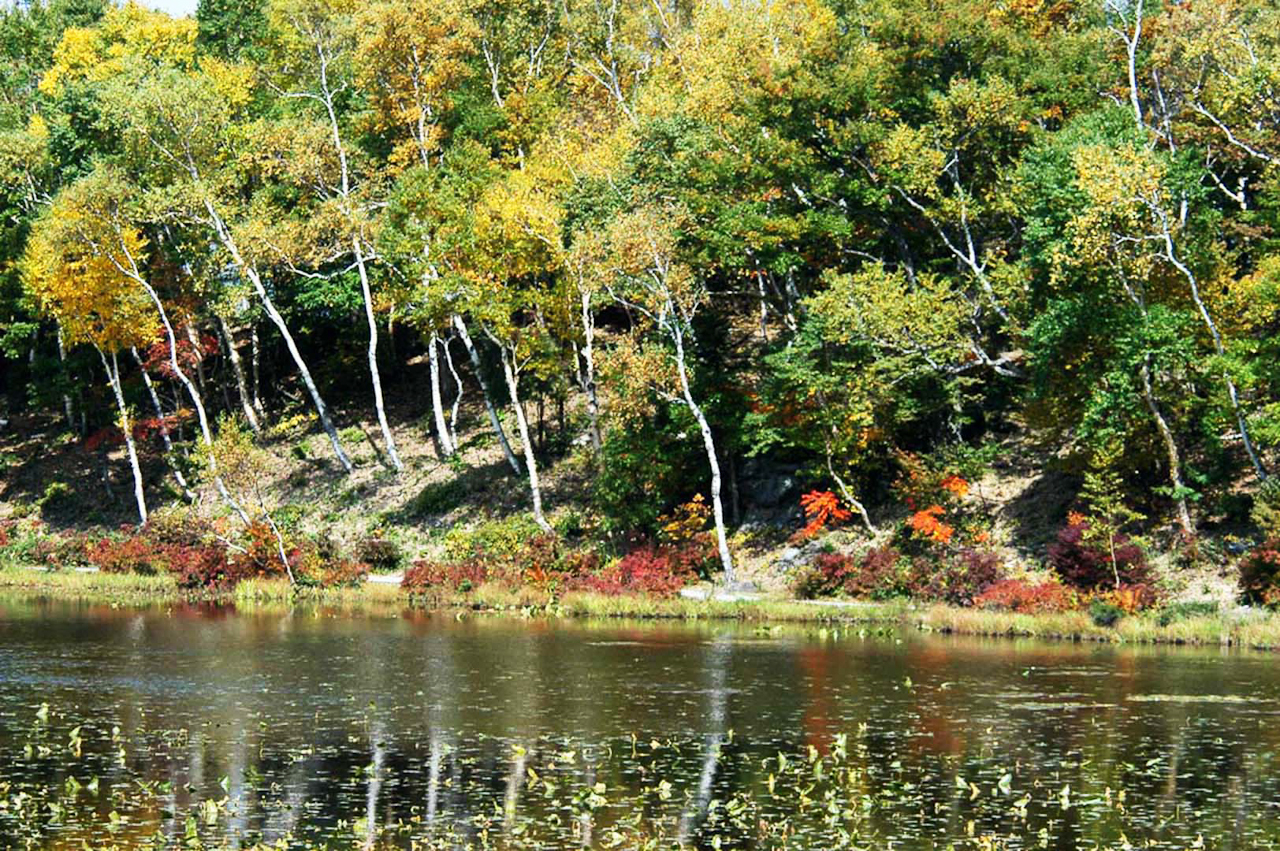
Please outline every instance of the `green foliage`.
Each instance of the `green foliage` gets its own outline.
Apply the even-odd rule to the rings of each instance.
[[[1097,626],[1107,628],[1114,627],[1124,615],[1124,610],[1117,605],[1099,599],[1092,602],[1089,607],[1088,612],[1091,620]]]

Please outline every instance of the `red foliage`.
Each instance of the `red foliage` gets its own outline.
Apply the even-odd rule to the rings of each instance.
[[[838,498],[830,491],[812,491],[801,496],[800,503],[808,520],[807,524],[800,533],[805,536],[815,535],[833,521],[838,522],[846,521],[852,517],[851,512],[841,507]]]
[[[956,605],[970,605],[977,596],[1001,579],[1003,571],[1000,559],[995,553],[985,550],[966,548],[949,558],[940,561],[929,557],[918,557],[912,560],[908,589],[911,596],[920,599],[944,601]]]
[[[412,595],[426,592],[433,588],[445,587],[455,590],[467,591],[486,582],[489,578],[489,570],[484,563],[476,559],[457,562],[440,562],[425,560],[415,561],[404,573],[400,586]]]
[[[287,575],[279,553],[279,544],[269,524],[259,519],[245,529],[241,551],[235,552],[229,560],[229,571],[228,578],[233,583],[250,578],[266,578]],[[300,560],[301,553],[296,548],[286,554],[292,565]]]
[[[1063,582],[1078,589],[1091,590],[1109,585],[1115,587],[1117,572],[1121,585],[1145,585],[1151,581],[1151,569],[1141,548],[1131,542],[1127,536],[1120,534],[1115,538],[1115,568],[1111,562],[1111,556],[1105,543],[1086,539],[1089,526],[1086,522],[1065,526],[1058,534],[1056,543],[1050,546],[1048,552],[1050,563]]]
[[[1055,582],[1032,584],[1022,579],[1007,579],[992,585],[974,599],[974,605],[983,608],[1001,609],[1019,613],[1036,614],[1068,611],[1076,607],[1077,600],[1073,591],[1065,586]]]
[[[1242,603],[1272,607],[1280,605],[1280,539],[1271,538],[1266,541],[1243,556],[1239,564],[1239,578],[1238,582]]]
[[[116,426],[109,426],[97,430],[87,436],[82,443],[82,447],[85,451],[94,452],[101,448],[118,446],[124,443],[124,436],[122,430]]]
[[[203,334],[198,337],[199,348],[194,347],[188,339],[181,335],[177,335],[177,358],[180,366],[184,372],[193,369],[208,356],[215,354],[219,351],[218,341],[211,334]],[[145,368],[149,371],[170,379],[177,378],[173,371],[167,335],[162,328],[158,333],[158,338],[146,351]]]
[[[598,574],[576,578],[567,583],[567,587],[576,590],[584,590],[613,595],[628,593],[647,593],[662,596],[673,596],[695,575],[686,561],[679,556],[680,549],[673,550],[647,544],[634,549],[609,568]]]
[[[135,440],[143,441],[166,431],[172,433],[177,430],[180,425],[191,417],[191,412],[185,409],[181,409],[173,415],[162,417],[152,417],[140,419],[133,423],[131,430]]]
[[[232,586],[240,579],[230,565],[225,548],[215,545],[169,545],[169,568],[178,587],[188,590],[217,590]]]
[[[165,571],[169,565],[166,555],[152,540],[141,534],[129,534],[120,539],[102,538],[88,547],[88,561],[106,573],[153,575]]]
[[[368,576],[370,569],[368,564],[350,559],[340,559],[327,565],[321,578],[321,586],[326,588],[339,587],[360,587]]]

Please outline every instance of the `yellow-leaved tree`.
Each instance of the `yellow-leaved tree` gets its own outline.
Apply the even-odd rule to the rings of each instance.
[[[146,241],[139,231],[131,227],[113,234],[75,192],[58,196],[35,224],[21,262],[22,284],[43,313],[57,320],[68,345],[89,344],[97,350],[118,408],[119,421],[132,471],[139,522],[145,524],[148,514],[144,493],[144,484],[120,376],[118,352],[149,342],[153,336],[154,318],[150,301],[99,248],[108,242],[119,242],[123,249],[138,257],[145,257]]]

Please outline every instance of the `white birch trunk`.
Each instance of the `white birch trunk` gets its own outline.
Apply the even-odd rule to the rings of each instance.
[[[352,247],[357,264],[369,333],[368,354],[368,361],[372,384],[376,411],[391,467],[397,472],[401,472],[403,468],[387,418],[384,405],[382,387],[377,362],[377,348],[378,332],[373,308],[371,292],[363,251],[357,236],[353,234],[351,239]]]
[[[519,398],[517,374],[507,347],[499,343],[504,374],[519,430],[525,458],[525,462],[531,494],[534,519],[538,526],[548,533],[553,530],[543,515],[542,498],[535,454],[529,431],[528,422]]]
[[[255,411],[252,405],[242,361],[236,346],[234,334],[223,316],[217,315],[216,320],[217,326],[227,350],[229,359],[236,382],[242,410],[255,436],[261,436],[261,428]]]
[[[148,512],[145,500],[143,478],[121,385],[117,354],[113,352],[109,362],[102,350],[98,350],[117,404],[120,421],[134,482],[134,492],[139,518],[139,525],[145,525],[148,519]]]
[[[445,420],[440,379],[440,369],[438,351],[439,339],[432,333],[429,342],[429,359],[430,385],[434,422],[440,450],[443,457],[451,457],[457,449],[453,444],[449,430]]]
[[[231,256],[234,264],[250,281],[268,317],[280,332],[288,350],[311,397],[319,419],[331,443],[334,453],[347,473],[352,473],[353,465],[345,451],[322,398],[307,366],[286,323],[269,296],[255,268],[245,262],[233,237],[211,203],[206,200],[205,205],[220,240]]]
[[[683,334],[678,318],[672,318],[670,326],[676,349],[676,362],[684,401],[697,422],[703,441],[711,473],[711,499],[716,530],[718,550],[727,585],[736,582],[733,560],[728,545],[721,494],[721,473],[711,428],[702,410],[692,395],[686,367]]]
[[[168,427],[165,423],[165,414],[158,394],[155,389],[154,384],[136,347],[132,347],[131,351],[151,400],[159,422],[159,430],[165,450],[165,457],[175,481],[188,501],[195,501],[195,494],[191,491],[185,478],[173,457],[174,452],[171,438]]]
[[[594,317],[591,311],[591,297],[589,292],[583,291],[581,295],[581,318],[584,334],[583,358],[584,364],[583,386],[586,396],[591,440],[594,452],[599,455],[602,449],[602,438],[599,425],[599,407],[594,368]]]
[[[523,471],[512,449],[497,413],[487,381],[484,377],[482,367],[477,350],[461,316],[455,315],[452,322],[466,348],[483,395],[490,423],[501,446],[508,463],[517,475],[523,475]]]

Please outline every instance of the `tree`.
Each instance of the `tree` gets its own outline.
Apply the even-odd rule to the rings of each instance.
[[[97,246],[109,240],[118,240],[124,249],[140,257],[146,249],[145,239],[136,229],[126,228],[117,233],[110,233],[75,193],[58,196],[36,224],[22,260],[22,281],[42,311],[56,319],[68,345],[86,343],[96,348],[114,396],[134,483],[134,494],[140,525],[148,520],[143,479],[121,379],[118,352],[149,341],[152,327],[151,304],[145,296]]]
[[[612,295],[619,301],[645,316],[671,347],[670,355],[676,372],[677,388],[658,386],[654,389],[670,402],[684,405],[695,419],[701,436],[710,472],[710,494],[717,536],[717,547],[726,582],[732,584],[735,580],[734,563],[729,549],[722,497],[722,476],[713,433],[704,411],[692,394],[690,348],[695,341],[694,319],[708,297],[705,285],[693,271],[678,260],[674,229],[679,220],[678,211],[646,207],[619,216],[611,225],[609,232],[613,271]]]

